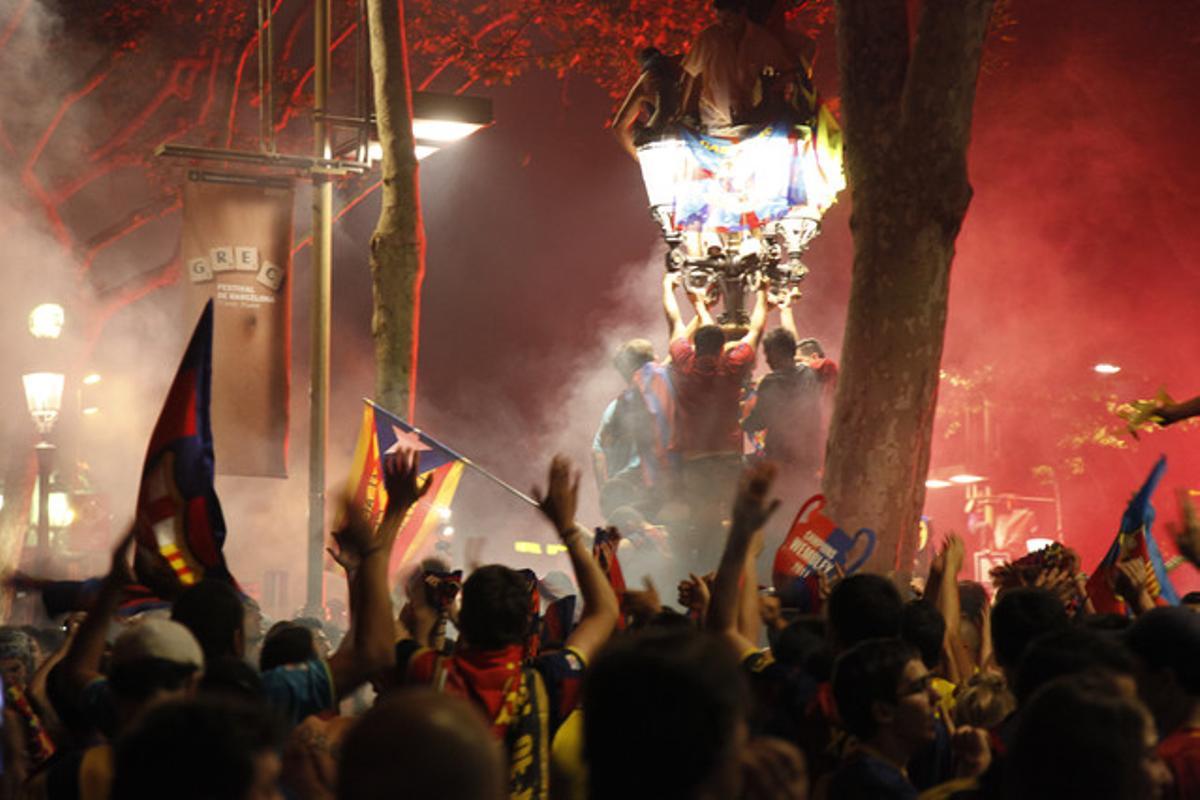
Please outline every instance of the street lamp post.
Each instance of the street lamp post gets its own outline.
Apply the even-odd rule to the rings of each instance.
[[[38,372],[23,375],[23,381],[27,405],[41,438],[35,448],[38,468],[37,569],[42,572],[48,560],[50,517],[49,505],[50,477],[56,447],[47,440],[60,411],[65,378],[62,373]]]

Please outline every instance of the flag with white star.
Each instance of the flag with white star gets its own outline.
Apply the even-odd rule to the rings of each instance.
[[[382,457],[406,449],[417,452],[419,473],[432,479],[429,491],[410,511],[402,527],[393,550],[390,571],[394,572],[422,552],[431,535],[448,524],[451,503],[458,486],[464,465],[458,455],[424,433],[369,401],[364,401],[363,417],[353,462],[348,490],[353,502],[363,509],[372,524],[377,525],[382,519],[387,503],[381,464]]]

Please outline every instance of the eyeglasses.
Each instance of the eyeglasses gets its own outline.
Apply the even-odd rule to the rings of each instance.
[[[916,680],[904,686],[897,691],[897,699],[924,693],[926,693],[930,690],[934,676],[930,673],[927,674]]]

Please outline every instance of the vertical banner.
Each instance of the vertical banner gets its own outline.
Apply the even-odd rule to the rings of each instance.
[[[290,184],[247,176],[245,182],[209,182],[190,176],[184,188],[182,255],[187,276],[187,319],[192,319],[209,299],[214,300],[213,367],[211,414],[218,473],[247,476],[286,477],[289,416],[291,295],[290,288],[293,194]]]

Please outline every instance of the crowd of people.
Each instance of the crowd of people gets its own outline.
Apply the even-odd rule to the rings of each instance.
[[[66,617],[61,630],[0,628],[0,673],[4,681],[2,798],[228,799],[437,797],[442,798],[830,798],[1200,798],[1200,615],[1193,609],[1142,603],[1152,570],[1122,569],[1113,585],[1135,615],[1094,615],[1077,596],[1087,585],[1076,580],[1005,586],[995,599],[979,584],[961,580],[964,543],[952,534],[940,545],[920,594],[880,574],[830,575],[816,608],[790,609],[761,587],[756,564],[766,524],[778,508],[773,463],[759,462],[742,470],[723,520],[724,536],[709,573],[682,580],[674,607],[654,591],[625,588],[613,531],[587,532],[576,519],[581,473],[555,457],[537,504],[572,565],[568,594],[542,577],[501,564],[476,565],[466,577],[430,560],[403,577],[396,609],[387,566],[401,521],[426,490],[412,452],[388,457],[384,477],[390,501],[378,530],[348,504],[331,543],[350,587],[349,630],[331,647],[303,620],[276,623],[262,635],[257,607],[231,583],[210,578],[187,587],[167,610],[122,617],[121,598],[131,579],[132,532],[121,539],[87,611]],[[1182,553],[1200,550],[1200,524],[1189,513],[1180,532]]]

